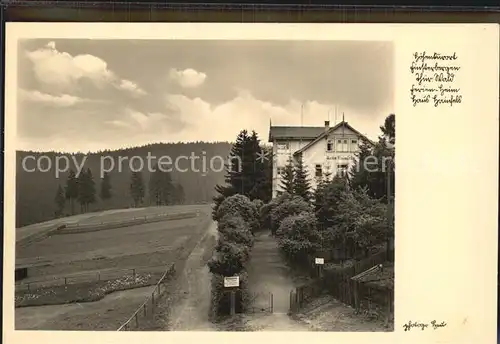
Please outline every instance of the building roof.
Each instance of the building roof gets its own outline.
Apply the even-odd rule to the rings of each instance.
[[[380,264],[373,267],[351,278],[353,280],[377,289],[394,289],[394,264],[386,262],[385,264]]]
[[[269,133],[269,142],[273,142],[276,138],[277,140],[284,139],[300,139],[313,140],[320,135],[325,132],[325,127],[320,127],[288,126],[271,126]]]
[[[352,131],[373,145],[374,145],[374,142],[348,124],[347,122],[343,121],[325,131],[325,128],[323,127],[322,131],[314,140],[310,142],[302,148],[294,153],[294,155],[298,155],[300,154],[309,148],[317,142],[332,132],[343,126],[348,129]]]

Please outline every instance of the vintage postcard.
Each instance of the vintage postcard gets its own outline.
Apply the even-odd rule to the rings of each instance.
[[[147,341],[152,343],[197,341],[234,342],[235,331],[241,341],[368,343],[450,343],[493,342],[496,332],[499,94],[499,30],[498,25],[354,24],[186,24],[7,23],[6,31],[6,64],[4,238],[4,336],[6,344],[35,342],[112,343]]]

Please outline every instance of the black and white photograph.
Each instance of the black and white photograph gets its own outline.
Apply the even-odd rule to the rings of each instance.
[[[329,25],[158,24],[154,25],[32,24],[15,23],[7,30],[4,225],[4,327],[12,329],[7,339],[13,342],[85,343],[95,339],[113,343],[141,340],[150,343],[222,340],[247,340],[296,341],[331,340],[337,343],[405,342],[410,335],[417,343],[464,342],[491,334],[495,274],[490,254],[496,257],[498,176],[498,98],[499,26]],[[482,42],[494,42],[485,52],[478,52]]]
[[[18,41],[18,140],[16,180],[16,212],[15,329],[32,330],[276,331],[281,330],[320,331],[391,331],[393,324],[394,273],[392,241],[393,233],[395,118],[393,111],[393,46],[391,42],[357,41],[308,42],[304,41],[239,41],[30,39]]]

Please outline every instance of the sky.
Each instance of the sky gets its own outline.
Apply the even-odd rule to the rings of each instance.
[[[286,125],[323,126],[325,120],[330,120],[330,126],[340,121],[343,113],[345,120],[361,132],[374,139],[380,134],[379,127],[390,113],[394,113],[394,71],[393,44],[389,42],[337,41],[235,41],[213,40],[133,40],[31,39],[19,41],[18,54],[17,150],[83,152],[122,148],[161,142],[198,141],[234,141],[241,129],[255,130],[263,142],[267,142],[270,122],[274,125]]]

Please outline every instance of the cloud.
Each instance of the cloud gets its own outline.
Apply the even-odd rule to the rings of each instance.
[[[148,143],[190,141],[234,141],[241,129],[256,130],[262,142],[267,143],[270,118],[273,125],[301,125],[301,112],[303,112],[303,126],[323,126],[330,110],[330,125],[334,125],[334,106],[312,100],[302,103],[294,99],[283,105],[257,99],[253,94],[241,90],[238,95],[226,102],[212,104],[201,98],[191,98],[181,94],[164,95],[164,106],[156,111],[144,111],[132,106],[121,110],[95,108],[89,117],[89,111],[71,112],[72,121],[68,121],[68,111],[61,112],[61,117],[46,118],[46,122],[55,121],[57,125],[46,123],[43,138],[23,137],[23,147],[38,150],[59,150],[63,148],[69,151],[83,151],[101,149],[114,149],[144,145]],[[345,119],[358,130],[372,138],[376,138],[379,133],[379,127],[389,112],[382,112],[368,116],[348,108],[341,108],[337,120],[341,121],[341,112],[345,112]],[[79,121],[84,121],[78,128],[73,124]],[[89,129],[81,131],[81,126]]]
[[[117,83],[117,88],[128,91],[133,94],[136,95],[140,96],[142,95],[146,95],[146,92],[142,89],[135,83],[129,80],[123,79],[123,81],[122,79],[118,85]]]
[[[39,82],[52,88],[59,91],[65,91],[72,90],[77,83],[81,80],[90,80],[96,86],[101,88],[111,84],[120,89],[128,91],[134,94],[145,94],[145,92],[134,83],[128,80],[120,78],[111,71],[105,61],[98,57],[88,54],[84,54],[73,56],[69,53],[57,51],[55,42],[49,42],[45,47],[32,51],[26,52],[27,57],[33,64],[35,76]]]
[[[201,86],[205,81],[207,77],[206,73],[199,72],[193,69],[178,70],[174,68],[172,68],[169,73],[169,78],[177,82],[181,87],[186,88],[195,88]]]
[[[84,99],[74,96],[66,94],[58,95],[53,95],[34,90],[35,91],[20,90],[20,94],[23,99],[32,102],[37,103],[41,103],[49,105],[56,107],[70,107],[80,102],[86,101]]]

